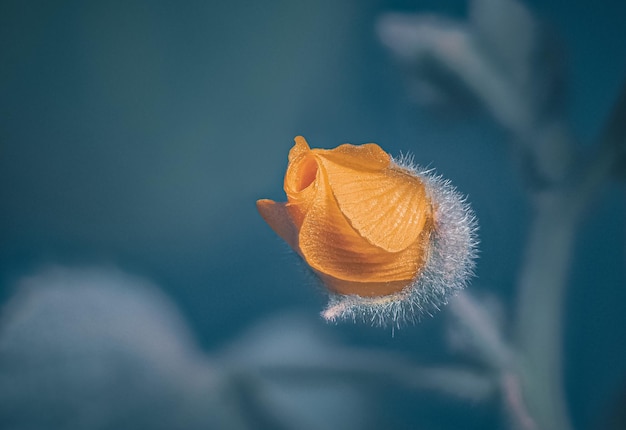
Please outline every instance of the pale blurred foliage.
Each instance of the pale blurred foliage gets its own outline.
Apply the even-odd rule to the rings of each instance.
[[[287,428],[310,429],[363,429],[365,416],[364,399],[355,388],[342,384],[313,384],[295,374],[280,377],[280,370],[294,367],[315,369],[336,362],[340,350],[313,325],[297,315],[280,317],[259,325],[221,351],[203,352],[198,348],[185,322],[172,303],[154,286],[143,280],[112,269],[71,269],[56,267],[20,281],[15,295],[3,310],[0,331],[0,421],[4,428],[29,429],[122,429],[126,428],[181,429],[223,428],[228,429]],[[278,375],[272,374],[271,369],[278,369]]]

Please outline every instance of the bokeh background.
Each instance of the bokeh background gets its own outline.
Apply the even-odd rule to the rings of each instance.
[[[310,319],[311,327],[345,347],[390,351],[428,365],[453,361],[445,341],[445,310],[415,326],[395,330],[345,324],[327,326],[318,316],[325,302],[324,294],[294,256],[257,214],[254,203],[259,197],[283,201],[282,179],[293,137],[302,133],[313,147],[333,147],[339,144],[376,142],[393,155],[412,152],[417,163],[436,169],[468,196],[480,222],[481,254],[472,288],[498,296],[510,313],[530,212],[517,161],[502,129],[479,112],[429,112],[418,106],[408,94],[406,76],[379,40],[374,28],[383,12],[437,13],[461,20],[467,15],[467,1],[451,0],[270,1],[189,1],[60,2],[0,1],[0,306],[19,293],[20,279],[56,266],[120,271],[148,281],[174,306],[200,355],[211,356],[279,313],[290,312]],[[602,190],[578,237],[566,306],[565,371],[567,395],[576,429],[600,428],[626,391],[626,249],[624,187],[617,183]],[[566,70],[568,116],[582,149],[595,141],[626,75],[626,4],[623,0],[534,2],[525,1],[560,42]],[[380,392],[368,392],[367,422],[352,421],[356,428],[502,428],[496,401],[459,402],[384,385]],[[32,428],[19,423],[33,410],[45,415],[36,381],[25,391],[1,357],[5,400],[18,391],[24,393],[4,416],[14,428]],[[141,413],[126,422],[130,429],[144,418]],[[273,331],[289,330],[279,324],[271,326]]]

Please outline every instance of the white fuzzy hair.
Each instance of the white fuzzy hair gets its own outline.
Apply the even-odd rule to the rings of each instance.
[[[377,326],[399,326],[418,321],[424,313],[429,315],[446,303],[449,298],[465,287],[474,270],[478,241],[477,233],[478,225],[475,215],[464,196],[448,181],[437,175],[431,170],[423,169],[413,163],[413,157],[409,155],[402,155],[393,161],[397,166],[420,178],[433,205],[435,225],[430,240],[427,261],[415,280],[402,290],[394,294],[376,297],[363,297],[356,295],[342,295],[331,292],[328,305],[321,315],[329,322],[344,320],[362,321]]]

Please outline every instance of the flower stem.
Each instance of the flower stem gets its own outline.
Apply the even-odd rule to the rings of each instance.
[[[591,160],[580,176],[570,175],[573,184],[560,186],[536,196],[535,214],[518,285],[519,296],[517,314],[517,345],[522,354],[521,374],[525,400],[532,416],[540,429],[571,429],[566,407],[562,379],[563,300],[566,291],[572,251],[577,227],[585,211],[603,184],[615,171],[621,161],[619,156],[624,154],[626,145],[626,88],[625,84],[602,135],[597,154]]]

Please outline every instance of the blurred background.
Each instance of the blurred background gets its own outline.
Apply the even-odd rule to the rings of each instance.
[[[45,358],[84,340],[94,346],[68,360],[89,360],[103,350],[136,347],[136,342],[118,343],[118,335],[100,338],[88,334],[56,340],[68,328],[90,321],[89,311],[59,325],[48,325],[55,311],[69,316],[87,303],[108,322],[130,301],[129,316],[145,306],[150,317],[128,320],[129,327],[177,326],[167,338],[167,329],[135,333],[194,352],[192,362],[221,376],[217,357],[254,357],[254,351],[279,355],[307,337],[291,331],[305,323],[313,345],[321,341],[328,350],[383,351],[429,366],[464,360],[451,353],[446,338],[446,310],[402,330],[348,324],[326,325],[318,316],[327,300],[318,285],[255,211],[257,198],[284,200],[282,181],[294,135],[303,134],[313,147],[333,147],[339,144],[376,142],[393,155],[410,152],[420,165],[435,169],[467,195],[480,221],[481,251],[472,290],[498,297],[505,315],[511,312],[531,212],[517,158],[502,127],[476,109],[425,110],[410,96],[407,73],[380,41],[376,28],[383,12],[438,14],[461,22],[468,16],[467,0],[389,0],[230,2],[192,1],[56,2],[0,1],[0,306],[0,387],[2,428],[139,428],[156,409],[162,412],[161,428],[176,428],[176,414],[198,418],[182,428],[277,428],[277,421],[223,419],[219,424],[211,423],[207,388],[173,413],[148,401],[119,422],[109,416],[117,413],[118,396],[94,397],[95,407],[81,393],[124,391],[123,385],[99,387],[76,366],[54,367]],[[572,421],[576,429],[601,428],[626,400],[626,230],[623,182],[603,188],[578,235],[566,302],[564,373]],[[595,141],[626,77],[626,4],[621,0],[560,2],[524,1],[554,38],[565,73],[567,116],[581,151]],[[336,398],[345,406],[324,414],[320,398],[303,396],[296,417],[324,415],[325,421],[310,428],[374,428],[475,429],[504,428],[495,397],[460,401],[384,382]],[[105,299],[62,288],[83,282],[110,291]],[[61,285],[57,299],[38,299],[34,292],[43,285]],[[62,407],[51,401],[71,378],[73,388]],[[233,397],[239,382],[217,384],[220,399]],[[84,421],[72,422],[76,409],[87,410],[81,401],[98,412]],[[249,404],[238,399],[238,410],[262,409],[263,393]],[[357,379],[336,389],[353,391],[361,383]],[[281,330],[289,341],[270,342]],[[24,364],[26,358],[37,355],[37,363]],[[187,339],[184,347],[174,345],[181,336]],[[141,354],[162,354],[158,350],[145,349]],[[33,378],[33,368],[45,375]]]

